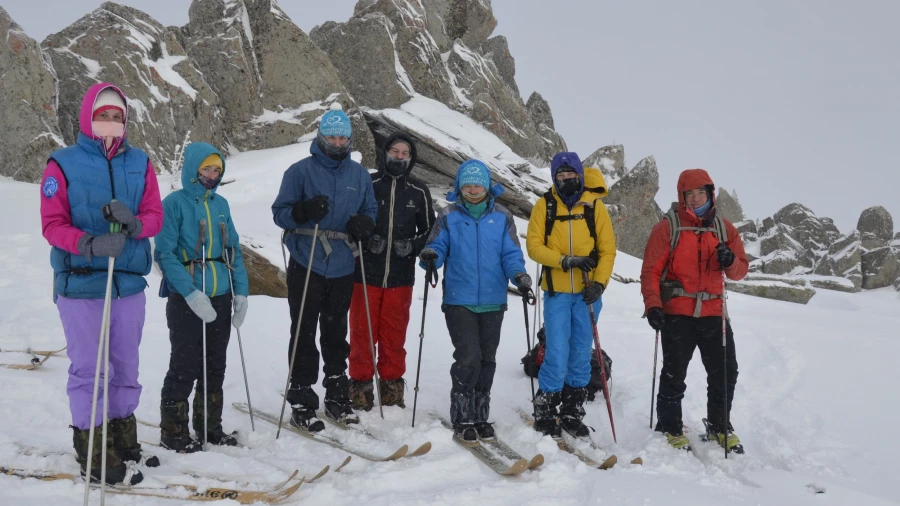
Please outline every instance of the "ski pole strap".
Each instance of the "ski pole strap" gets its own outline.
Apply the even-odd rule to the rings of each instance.
[[[434,267],[433,263],[429,263],[426,272],[426,283],[430,283],[432,288],[436,288],[438,282],[439,276],[436,269]]]
[[[333,249],[329,241],[332,240],[341,240],[345,242],[351,250],[354,257],[358,257],[359,253],[357,245],[350,241],[349,235],[345,233],[329,230],[318,230],[307,228],[297,228],[287,230],[285,236],[292,234],[312,236],[316,236],[321,241],[326,258],[329,256]]]

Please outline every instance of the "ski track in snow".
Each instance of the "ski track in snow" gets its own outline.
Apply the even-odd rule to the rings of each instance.
[[[586,422],[597,430],[592,437],[605,450],[592,452],[595,458],[617,453],[620,463],[610,471],[592,470],[520,422],[515,408],[530,410],[530,383],[519,362],[526,349],[521,300],[511,295],[498,354],[491,415],[500,436],[526,458],[542,452],[547,462],[539,469],[513,478],[499,477],[451,441],[451,435],[426,413],[448,410],[452,348],[439,302],[440,288],[429,292],[416,427],[410,428],[423,287],[419,270],[407,340],[407,409],[386,407],[383,422],[376,409],[361,416],[363,425],[389,442],[367,447],[367,451],[387,454],[405,442],[411,449],[428,440],[435,446],[427,456],[374,464],[355,457],[347,467],[302,488],[284,504],[374,505],[417,504],[478,504],[777,505],[898,504],[900,495],[892,485],[895,456],[900,445],[887,431],[900,425],[900,411],[893,401],[893,359],[900,352],[896,293],[888,289],[849,294],[820,290],[807,307],[735,294],[729,296],[740,370],[732,421],[748,453],[725,460],[720,446],[698,440],[706,412],[705,374],[697,352],[691,364],[683,409],[695,455],[675,452],[648,425],[654,335],[643,319],[639,286],[614,282],[605,295],[599,326],[601,343],[614,359],[611,394],[619,444],[613,445],[603,396],[587,406]],[[163,467],[143,470],[147,486],[170,482],[238,487],[241,482],[277,483],[295,469],[309,477],[327,464],[335,468],[347,454],[284,430],[277,441],[274,426],[258,419],[253,433],[248,418],[229,406],[246,400],[236,336],[233,332],[225,384],[224,429],[239,431],[239,441],[248,448],[215,448],[205,453],[178,456],[148,445],[145,450],[160,457]],[[40,232],[39,186],[0,180],[0,210],[5,216],[0,254],[0,349],[60,349],[65,343],[52,297],[48,247]],[[0,368],[0,466],[77,473],[65,386],[68,362],[63,353],[32,372]],[[308,153],[307,143],[229,158],[227,176],[237,182],[224,187],[245,245],[251,245],[276,265],[281,265],[277,228],[272,224],[270,208],[285,168]],[[287,366],[288,314],[286,301],[254,295],[242,334],[254,408],[278,414]],[[170,355],[164,301],[155,295],[161,278],[155,272],[148,276],[147,317],[141,349],[142,398],[135,415],[142,420],[158,424],[160,391]],[[81,504],[83,485],[65,481],[45,482],[0,476],[0,503],[22,505]],[[615,272],[628,277],[639,278],[640,261],[619,252]],[[159,499],[109,495],[108,504],[159,505]],[[157,443],[158,430],[139,424],[139,439]],[[28,363],[26,354],[0,352],[0,362]],[[226,483],[181,474],[213,475]],[[642,467],[627,464],[638,455],[645,461]],[[354,443],[365,444],[363,436],[352,436]],[[527,222],[516,220],[521,234]],[[824,495],[810,492],[825,487]]]

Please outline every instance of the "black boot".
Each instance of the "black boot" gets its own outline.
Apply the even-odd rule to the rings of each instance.
[[[565,385],[562,391],[561,399],[562,404],[559,410],[560,418],[560,423],[563,430],[576,437],[589,437],[590,429],[582,422],[585,412],[583,405],[587,397],[587,389],[584,387],[576,388]]]
[[[477,434],[480,439],[490,440],[495,438],[495,433],[491,423],[487,422],[490,411],[490,392],[484,391],[476,391],[473,398],[474,408],[474,423]]]
[[[137,437],[136,417],[132,414],[125,418],[108,420],[108,433],[111,435],[117,455],[121,461],[128,461],[140,463],[142,459],[142,449]],[[160,463],[158,457],[154,456],[150,456],[145,459],[144,464],[148,467],[158,467]]]
[[[324,422],[317,418],[316,414],[319,404],[319,400],[318,396],[310,386],[302,386],[292,385],[289,390],[287,397],[288,401],[291,402],[292,414],[289,423],[293,426],[311,432],[318,432],[324,430]]]
[[[474,394],[470,392],[451,392],[451,401],[450,406],[451,422],[454,432],[454,436],[467,442],[474,442],[478,440],[478,435],[474,421],[475,417],[474,412]]]
[[[478,433],[474,425],[470,423],[462,423],[453,425],[454,436],[466,442],[476,442],[478,439]]]
[[[211,444],[231,446],[239,446],[236,437],[236,432],[228,433],[224,432],[222,426],[222,416],[224,399],[222,390],[217,392],[207,392],[209,405],[206,430],[208,434],[208,440]],[[208,412],[203,407],[203,393],[198,391],[194,395],[192,423],[198,441],[202,444],[204,443],[204,414]]]
[[[326,415],[341,423],[350,424],[355,424],[359,423],[359,417],[352,411],[349,394],[349,379],[344,375],[326,378],[324,385],[326,389],[325,403],[325,411]]]
[[[134,485],[139,483],[143,480],[142,472],[135,470],[130,473],[126,466],[117,456],[111,434],[107,431],[106,474],[106,483],[112,485],[124,483],[128,485]],[[82,477],[86,475],[88,448],[90,441],[90,431],[74,428],[73,443],[76,453],[76,460],[80,464]],[[91,482],[100,483],[102,468],[102,425],[94,428],[91,468]]]
[[[161,403],[161,419],[160,426],[161,430],[160,441],[161,447],[181,453],[193,453],[202,450],[202,445],[191,437],[188,426],[188,405],[187,401],[169,401],[163,400]]]
[[[544,434],[554,437],[560,437],[561,431],[558,422],[558,414],[557,409],[561,401],[561,392],[557,392],[549,393],[538,390],[534,400],[534,417],[535,421],[534,426],[535,430]]]

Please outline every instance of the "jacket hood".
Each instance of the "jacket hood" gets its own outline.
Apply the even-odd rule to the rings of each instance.
[[[581,182],[581,187],[577,193],[573,196],[564,198],[560,196],[561,200],[570,208],[580,199],[580,195],[584,191],[585,185],[585,171],[579,156],[573,152],[559,152],[553,158],[551,164],[551,172],[552,184],[559,197],[556,179],[559,169],[565,166],[571,167],[579,177]]]
[[[405,172],[402,177],[408,177],[417,160],[417,151],[416,144],[410,136],[404,132],[398,131],[388,137],[383,144],[383,148],[378,151],[377,156],[377,166],[379,174],[387,174],[385,170],[387,154],[389,148],[396,140],[401,140],[410,146],[410,162]]]
[[[684,193],[692,189],[703,188],[707,189],[712,206],[715,207],[715,195],[714,191],[715,187],[711,178],[707,172],[703,169],[696,168],[683,171],[680,175],[677,183],[679,207],[687,209],[687,205],[684,199]]]
[[[182,168],[181,179],[183,189],[192,195],[198,196],[202,195],[207,191],[197,179],[197,175],[201,163],[209,156],[216,153],[222,160],[223,166],[219,181],[215,187],[209,191],[214,194],[224,177],[226,169],[225,157],[213,146],[204,142],[194,142],[187,146],[184,153],[184,160]]]
[[[118,143],[112,147],[111,153],[115,153],[121,145],[127,135],[128,117],[128,101],[124,93],[116,86],[110,83],[102,82],[92,85],[87,91],[83,99],[79,115],[79,122],[80,132],[87,137],[95,141],[99,141],[99,137],[95,136],[92,128],[94,104],[96,103],[97,97],[102,91],[109,88],[113,90],[119,94],[125,104],[124,116],[126,133]]]

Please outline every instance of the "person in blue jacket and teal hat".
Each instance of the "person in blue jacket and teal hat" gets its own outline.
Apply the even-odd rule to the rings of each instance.
[[[357,250],[373,233],[378,210],[371,177],[367,169],[351,159],[352,127],[348,117],[336,102],[320,121],[316,139],[310,146],[310,156],[295,163],[285,171],[277,198],[272,206],[274,223],[285,230],[284,242],[290,254],[290,262],[287,268],[288,299],[291,318],[291,333],[287,358],[290,365],[295,335],[298,335],[297,353],[290,375],[286,400],[292,407],[291,425],[313,432],[324,430],[324,423],[315,416],[320,400],[312,387],[319,379],[319,351],[316,346],[316,335],[319,330],[324,365],[325,415],[344,423],[358,423],[358,417],[351,408],[347,364],[350,348],[348,340],[348,316],[353,290]],[[299,308],[306,297],[302,315]],[[313,258],[309,257],[315,239]],[[309,273],[309,284],[305,285]]]
[[[427,244],[420,254],[420,265],[427,269],[444,268],[443,300],[442,308],[454,348],[454,361],[450,371],[452,382],[450,405],[451,422],[456,437],[469,441],[494,438],[494,431],[488,420],[490,408],[490,395],[496,364],[495,356],[499,344],[502,321],[507,305],[507,285],[511,281],[524,296],[531,296],[532,281],[525,268],[524,258],[512,214],[495,200],[504,190],[500,184],[492,185],[489,168],[481,160],[467,160],[459,167],[453,191],[447,194],[448,205],[440,212]]]
[[[204,442],[204,416],[209,444],[236,446],[235,433],[227,433],[222,429],[223,391],[227,349],[231,327],[240,328],[247,312],[249,288],[239,240],[226,199],[216,193],[225,171],[224,156],[208,143],[194,142],[185,149],[181,179],[183,188],[172,193],[163,200],[164,218],[162,230],[156,238],[154,256],[164,276],[162,292],[168,292],[166,311],[171,347],[170,362],[161,393],[161,446],[182,453],[191,453],[201,449]],[[197,437],[191,438],[188,423],[188,398],[196,383],[192,424]],[[208,405],[204,407],[203,346],[204,325],[206,329],[207,392]]]

